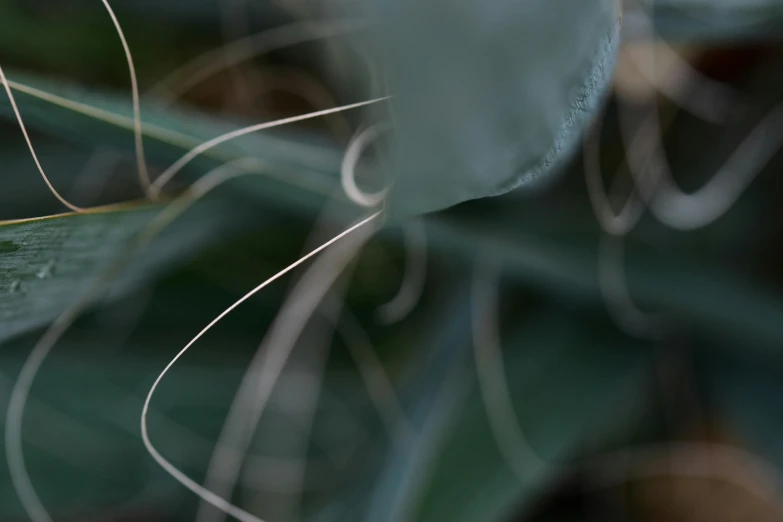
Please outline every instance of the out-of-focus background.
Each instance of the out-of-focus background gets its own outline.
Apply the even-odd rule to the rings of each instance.
[[[0,520],[110,521],[243,520],[329,522],[773,521],[783,519],[783,181],[783,9],[779,0],[681,0],[625,2],[608,83],[574,144],[540,183],[404,219],[370,222],[250,297],[196,341],[156,383],[169,362],[211,321],[260,283],[368,215],[390,175],[384,168],[396,139],[374,108],[362,107],[253,132],[204,151],[175,172],[168,168],[191,149],[226,132],[389,94],[376,40],[363,38],[386,20],[364,20],[355,3],[306,0],[109,0],[112,15],[101,0],[0,0],[0,65],[41,167],[61,197],[86,212],[70,212],[45,185],[5,91],[0,96],[0,398],[4,442],[0,468]],[[507,72],[491,69],[523,52],[535,52],[539,66],[566,44],[543,39],[532,47],[502,11],[510,2],[384,2],[417,19],[418,11],[476,8],[477,18],[509,29],[506,47],[464,76],[505,94]],[[144,198],[128,60],[112,17],[116,17],[131,54],[139,91],[144,163],[161,194],[154,203]],[[431,40],[415,41],[422,31],[394,33],[411,60],[451,55],[434,28]],[[470,128],[472,115],[515,110],[515,99],[497,98],[443,120],[451,129]],[[466,50],[487,38],[488,25],[459,28]],[[435,186],[422,175],[418,202],[452,186],[447,175]],[[573,23],[560,0],[552,3],[547,23]],[[145,420],[154,459],[141,436],[142,408],[155,383]],[[345,179],[348,152],[358,152],[352,177]],[[438,101],[463,101],[447,87]],[[487,135],[477,131],[471,144],[479,151]],[[446,61],[425,61],[436,74]]]

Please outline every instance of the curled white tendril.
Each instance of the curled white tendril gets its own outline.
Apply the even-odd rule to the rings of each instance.
[[[146,397],[141,416],[141,433],[144,444],[148,451],[163,469],[184,486],[204,500],[227,514],[244,522],[262,522],[261,519],[236,506],[224,498],[219,496],[202,486],[186,475],[160,454],[150,441],[147,426],[147,413],[151,400],[158,385],[169,370],[186,351],[217,323],[248,299],[273,282],[336,242],[379,217],[381,213],[377,212],[349,228],[267,279],[234,303],[220,314],[204,328],[181,350],[172,359],[154,381]],[[279,367],[279,363],[287,357],[285,353],[281,353],[278,357],[279,361],[275,364],[275,368]],[[270,381],[264,381],[266,390]]]
[[[380,322],[384,324],[392,324],[400,321],[413,311],[421,298],[426,280],[427,274],[427,234],[423,221],[419,219],[405,225],[404,230],[404,243],[406,252],[405,265],[402,283],[397,294],[389,301],[377,309],[376,313]]]
[[[365,207],[375,207],[382,203],[387,193],[387,188],[375,193],[369,193],[362,192],[357,185],[355,177],[355,173],[356,167],[361,156],[368,145],[379,136],[382,132],[390,130],[391,126],[388,124],[375,124],[358,132],[352,139],[346,150],[341,167],[341,183],[347,197],[356,204]]]
[[[296,283],[285,300],[255,354],[246,369],[222,427],[207,469],[203,489],[218,498],[230,498],[243,465],[243,458],[250,446],[259,422],[279,378],[304,328],[328,291],[371,235],[371,230],[367,229],[337,245],[316,260]],[[203,500],[195,518],[200,522],[221,520],[223,514],[232,514],[199,494]],[[209,509],[204,503],[212,504],[216,509]]]
[[[509,468],[523,481],[527,481],[532,474],[549,464],[541,458],[529,442],[521,428],[511,398],[504,367],[499,328],[498,292],[500,277],[500,262],[487,255],[476,261],[473,278],[471,299],[472,311],[471,316],[475,361],[480,392],[495,442]]]

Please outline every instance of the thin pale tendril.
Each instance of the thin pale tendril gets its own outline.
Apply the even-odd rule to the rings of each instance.
[[[346,310],[339,327],[345,341],[345,345],[355,362],[369,393],[371,399],[380,416],[390,440],[400,447],[414,435],[415,429],[407,415],[394,389],[393,384],[367,334],[359,321],[350,311]]]
[[[724,168],[698,193],[686,196],[671,182],[665,157],[660,145],[660,131],[655,98],[653,106],[637,132],[632,131],[624,104],[619,104],[622,134],[628,151],[627,162],[634,185],[620,212],[613,213],[602,181],[599,155],[602,120],[598,118],[595,132],[585,141],[584,166],[589,198],[597,219],[606,234],[602,237],[599,258],[599,285],[608,310],[619,326],[633,335],[651,335],[659,324],[659,318],[641,311],[634,305],[627,288],[622,260],[622,238],[635,227],[647,205],[658,220],[674,228],[689,229],[707,225],[731,207],[753,175],[754,169],[747,166],[763,162],[769,149],[750,160],[743,156],[741,161],[728,161],[735,169],[749,174],[726,177]],[[638,49],[629,48],[629,52],[640,72],[658,89],[663,91],[673,100],[688,110],[707,120],[719,122],[727,119],[732,105],[736,105],[737,95],[726,87],[701,76],[664,43],[662,48],[647,45]],[[660,52],[674,68],[674,80],[660,78],[656,67]],[[655,33],[650,17],[644,13],[641,26],[650,40]],[[755,132],[747,139],[757,145],[758,139]],[[676,208],[677,212],[663,211]]]
[[[164,100],[175,99],[200,82],[223,69],[237,64],[272,50],[318,39],[327,38],[365,27],[366,23],[351,21],[306,21],[284,25],[242,38],[200,55],[174,71],[161,81],[152,89],[151,94]]]
[[[136,155],[139,179],[143,189],[147,191],[150,184],[149,176],[143,148],[143,137],[140,110],[139,93],[135,69],[130,50],[120,24],[107,0],[101,0],[107,10],[121,41],[128,65],[130,75],[134,116],[133,121]],[[55,189],[46,175],[33,146],[12,92],[11,87],[1,67],[0,68],[0,76],[18,123],[21,129],[29,150],[39,171],[50,191],[63,205],[76,212],[82,212],[86,209],[71,203]]]
[[[366,147],[382,132],[388,129],[389,125],[376,124],[358,132],[352,139],[346,150],[341,167],[341,183],[347,197],[356,204],[365,207],[374,207],[380,204],[384,200],[387,190],[385,189],[373,194],[368,194],[361,191],[356,184],[355,175],[355,169],[358,163],[360,157]]]
[[[737,110],[739,96],[727,86],[709,78],[694,68],[663,40],[657,40],[654,44],[645,43],[628,45],[626,51],[636,67],[646,81],[682,108],[704,120],[716,124],[726,123]],[[665,77],[661,77],[658,65],[662,58],[666,63],[670,73]],[[649,59],[645,57],[645,51],[642,46],[653,54]]]
[[[298,366],[303,367],[302,376],[296,384],[295,388],[287,390],[285,394],[296,400],[295,414],[301,428],[298,433],[287,435],[287,454],[302,456],[291,467],[292,488],[281,504],[276,505],[274,517],[295,520],[300,520],[301,502],[305,492],[306,477],[310,471],[310,463],[307,458],[310,451],[311,437],[314,433],[315,422],[321,397],[324,392],[324,382],[334,329],[330,329],[328,333],[322,328],[317,328],[313,334],[319,338],[313,350],[309,352],[305,359],[298,362]],[[202,501],[196,514],[195,521],[223,520],[225,516],[223,512]],[[247,483],[246,477],[253,474],[245,460],[250,450],[249,444],[243,450],[241,472],[241,478],[233,475],[225,477],[229,482],[229,487],[234,488],[237,481],[241,481],[243,485]],[[337,285],[331,291],[336,296],[335,305],[341,309],[344,302],[342,295],[344,285]],[[220,496],[217,489],[208,487],[205,479],[204,486]],[[248,433],[248,438],[252,439],[253,433]],[[350,273],[350,266],[345,270]]]
[[[696,192],[689,194],[683,192],[672,179],[671,169],[659,138],[659,123],[653,107],[638,132],[646,138],[634,140],[635,146],[629,146],[628,160],[641,197],[657,220],[672,228],[680,230],[695,230],[709,225],[729,211],[756,176],[783,144],[783,104],[779,104],[762,119],[711,179]],[[621,121],[625,130],[624,135],[632,132],[633,125],[625,111],[621,111]]]
[[[558,475],[565,476],[575,472],[588,472],[591,489],[611,487],[633,480],[665,476],[716,478],[736,485],[773,505],[778,511],[782,511],[779,499],[783,490],[783,480],[775,466],[743,449],[722,444],[682,443],[669,443],[623,449],[584,459],[565,469],[555,470]],[[496,317],[497,265],[493,263],[477,267],[474,282],[473,305],[473,326],[479,384],[493,435],[508,465],[522,478],[528,477],[537,467],[550,465],[535,454],[522,432],[510,401],[499,349]],[[524,462],[528,462],[529,468],[521,467]],[[495,322],[487,325],[488,318]]]
[[[646,81],[681,107],[706,121],[718,124],[725,123],[744,106],[744,102],[733,88],[709,77],[694,67],[679,55],[677,51],[662,38],[657,36],[653,21],[656,0],[636,2],[640,9],[635,29],[642,33],[642,44],[630,43],[626,48],[636,67]],[[668,76],[663,78],[658,70],[661,59],[669,66]],[[645,48],[653,52],[651,57],[645,57]],[[687,16],[691,17],[695,15],[695,10],[689,10]]]
[[[14,90],[82,115],[128,130],[133,130],[134,126],[133,119],[104,109],[83,103],[25,84],[12,80],[7,80],[7,84]],[[194,142],[198,142],[197,138],[148,123],[142,123],[142,131],[145,135],[168,144],[185,147],[193,146]]]
[[[61,203],[74,212],[82,212],[86,210],[71,203],[58,192],[51,183],[43,169],[30,139],[10,86],[4,73],[2,67],[0,67],[0,80],[2,81],[16,118],[33,159],[44,181],[51,192]]]
[[[336,242],[380,216],[382,212],[377,212],[341,233],[288,266],[263,282],[225,310],[196,335],[167,365],[153,383],[145,400],[141,416],[141,432],[143,441],[148,451],[158,464],[174,478],[201,498],[219,509],[243,522],[263,522],[261,519],[237,507],[203,487],[182,472],[162,456],[151,443],[148,435],[147,424],[147,411],[154,392],[162,379],[179,358],[214,325],[248,299],[273,282]]]
[[[49,522],[51,519],[36,494],[28,475],[21,448],[21,423],[25,402],[35,376],[43,361],[55,343],[72,323],[78,313],[88,305],[96,289],[92,288],[71,308],[58,318],[32,351],[22,370],[12,393],[12,400],[7,411],[6,436],[6,451],[14,485],[26,510],[36,522]],[[261,124],[231,132],[215,138],[194,148],[176,163],[154,183],[162,188],[176,172],[199,154],[216,145],[245,134],[264,128],[268,128],[361,106],[387,99],[387,97]],[[221,182],[214,177],[205,176],[193,185],[184,198],[180,198],[162,212],[160,218],[155,220],[140,236],[139,243],[146,241],[156,234],[191,203],[190,198],[199,191],[203,194]],[[112,278],[120,268],[116,266],[105,274],[106,279],[100,278],[98,283],[103,283]],[[18,118],[41,174],[46,178],[38,162],[20,118]],[[0,75],[13,103],[13,97],[1,68]],[[85,210],[69,204],[69,207],[76,212]],[[304,258],[288,268],[290,269],[302,262]],[[367,220],[372,219],[380,215],[379,211]],[[67,203],[58,193],[59,200]],[[228,177],[236,177],[236,172]]]
[[[218,186],[245,173],[236,170],[243,165],[243,160],[239,160],[233,164],[220,167],[205,175],[155,217],[118,258],[116,262],[109,266],[74,304],[63,312],[51,325],[30,352],[20,371],[10,395],[5,418],[5,452],[13,487],[17,494],[27,515],[35,522],[51,522],[52,520],[38,496],[31,482],[25,463],[22,442],[22,424],[25,408],[33,382],[44,361],[55,345],[77,318],[89,305],[101,290],[122,271],[135,252],[147,244],[150,240],[190,206]]]
[[[99,196],[120,163],[123,157],[121,153],[113,149],[105,148],[94,152],[83,165],[81,169],[74,178],[69,191],[70,195],[79,195],[83,201],[90,202],[94,202]]]
[[[332,327],[328,333],[320,330],[315,332],[321,339],[322,346],[316,346],[316,353],[309,355],[303,363],[309,370],[307,379],[290,392],[295,397],[297,410],[305,425],[300,436],[294,442],[296,453],[303,456],[299,461],[295,473],[297,487],[291,493],[284,502],[283,515],[278,509],[275,517],[301,521],[303,508],[302,503],[305,492],[306,478],[310,471],[310,464],[307,459],[310,449],[312,436],[315,432],[316,418],[320,401],[325,389],[325,380],[332,341],[335,331]],[[343,279],[329,291],[335,298],[333,302],[336,309],[331,312],[339,315],[345,303],[344,291],[355,263],[349,262],[342,273]],[[243,461],[241,481],[245,484],[245,476],[250,473]],[[215,515],[215,520],[224,518],[224,514],[220,512]],[[350,244],[347,249],[354,248]],[[324,302],[321,307],[327,306]],[[206,506],[202,501],[202,507]]]
[[[330,37],[361,28],[363,24],[352,22],[309,21],[304,23],[297,22],[271,29],[230,42],[220,48],[200,55],[175,71],[151,89],[149,93],[171,103],[185,91],[224,68],[229,68],[251,58],[278,48],[317,39]],[[150,181],[142,144],[142,136],[146,134],[170,142],[190,146],[195,139],[142,123],[140,113],[136,75],[128,45],[114,14],[106,0],[102,0],[108,9],[122,42],[128,62],[131,78],[134,114],[133,120],[128,125],[123,117],[65,99],[12,81],[8,82],[11,87],[49,102],[134,131],[136,138],[136,153],[142,187],[148,197]],[[332,100],[328,93],[313,87],[302,90],[301,95],[311,102],[317,99],[328,102]],[[335,130],[339,129],[341,135],[345,134],[346,121],[337,119],[334,124]],[[174,92],[170,92],[177,83],[184,85]],[[259,171],[258,167],[247,167],[251,170]],[[290,178],[284,178],[285,182],[291,182]]]
[[[532,474],[549,464],[540,457],[530,444],[523,432],[513,406],[505,374],[498,328],[499,315],[498,311],[499,261],[487,258],[477,260],[473,281],[471,302],[472,308],[471,314],[474,351],[479,388],[494,439],[509,468],[523,481],[527,481]]]
[[[247,481],[243,484],[252,489],[290,493],[295,491],[298,486],[295,479],[296,469],[304,464],[300,459],[286,458],[250,454],[245,456],[247,469],[253,472],[246,475]],[[178,446],[184,455],[196,454],[204,454],[212,450],[215,441],[209,440],[185,427],[158,410],[151,408],[147,414],[154,424],[160,427],[174,439],[178,441]],[[309,489],[322,489],[329,484],[336,457],[328,455],[307,461],[311,478],[305,486]],[[124,416],[119,415],[110,419],[121,430],[132,436],[138,436],[138,421],[128,422]],[[129,396],[126,404],[128,410],[141,410],[142,400],[133,396]],[[358,421],[345,412],[339,416],[342,422],[354,423]],[[166,406],[171,407],[187,404],[176,399],[167,401]],[[328,453],[330,449],[317,441],[313,443]],[[157,463],[150,459],[149,463],[157,469]]]
[[[256,95],[277,91],[284,92],[300,98],[314,108],[332,107],[336,105],[336,101],[327,88],[321,83],[312,78],[309,74],[295,68],[289,68],[279,66],[264,70],[254,71],[260,85],[254,86]],[[335,137],[342,143],[348,144],[353,132],[347,119],[340,112],[327,117],[325,122]]]
[[[166,142],[182,146],[200,146],[191,144],[197,140],[188,136],[151,125],[142,123],[138,114],[131,120],[113,113],[74,101],[16,82],[4,79],[4,83],[7,90],[12,97],[9,87],[46,101],[124,128],[128,128],[140,133],[149,135]],[[202,56],[183,68],[183,73],[193,69],[198,74],[203,67],[213,71],[228,66],[218,59],[234,44],[238,46],[247,44],[247,42],[235,42],[222,49]],[[280,46],[296,43],[288,33],[300,33],[307,27],[297,24],[280,27],[280,33],[274,32],[258,34],[252,36],[262,42],[264,34],[274,42],[278,36],[282,40],[276,43]],[[337,24],[333,27],[325,22],[319,22],[314,25],[319,28],[316,35],[308,35],[312,39],[328,36],[349,30],[359,24]],[[312,118],[322,115],[329,115],[339,112],[343,108],[333,108],[320,113],[311,113],[262,124],[258,130]],[[162,182],[157,182],[146,191],[148,196],[154,199],[160,196],[160,191],[167,181],[165,178]],[[67,202],[60,195],[55,192],[56,196],[69,208],[77,212],[83,210]],[[263,45],[253,49],[254,53],[271,50]],[[217,66],[213,63],[216,57],[212,54],[218,54]],[[204,78],[200,76],[192,81],[196,83]],[[371,103],[389,98],[382,98],[366,102]],[[320,191],[320,189],[308,186],[307,189]],[[252,170],[259,171],[257,164]],[[282,180],[291,183],[287,177]],[[346,110],[355,106],[346,106]],[[45,177],[47,184],[53,189]],[[210,141],[217,140],[224,137],[220,137]],[[26,130],[22,127],[26,137]],[[225,139],[232,139],[233,135]],[[239,135],[245,134],[241,131]],[[39,169],[43,175],[43,170]]]
[[[608,234],[619,236],[624,236],[634,228],[643,214],[645,208],[644,204],[636,195],[635,186],[631,191],[621,209],[618,213],[614,213],[602,180],[600,156],[600,140],[602,132],[604,116],[602,112],[596,119],[593,129],[584,140],[583,157],[583,165],[588,195],[592,208],[601,228]],[[619,170],[614,180],[619,178]]]
[[[227,133],[197,145],[164,172],[150,185],[149,196],[155,199],[160,198],[160,192],[167,183],[187,164],[199,155],[218,145],[235,138],[257,131],[267,129],[314,118],[333,114],[390,99],[391,95],[352,104],[322,110],[262,123]],[[0,67],[0,78],[3,82],[30,150],[42,176],[52,192],[62,203],[75,212],[83,212],[91,209],[85,209],[71,204],[56,191],[47,178],[37,158],[14,100],[10,85],[14,83],[14,88],[22,89],[26,92],[63,105],[69,108],[77,108],[81,112],[99,115],[103,119],[122,126],[124,121],[115,115],[64,99],[49,95],[43,91],[26,87],[20,84],[8,81]],[[248,164],[247,169],[258,170],[258,166]],[[244,161],[250,162],[248,158]]]
[[[646,313],[635,306],[628,289],[623,261],[624,254],[623,239],[638,223],[645,209],[644,202],[637,196],[635,184],[618,214],[613,211],[602,180],[600,161],[600,139],[603,123],[603,116],[599,116],[592,133],[586,138],[583,155],[586,186],[593,211],[603,231],[599,245],[598,274],[599,287],[607,310],[617,325],[631,335],[639,337],[649,337],[655,333],[660,322],[658,317]],[[616,176],[614,184],[618,184]]]
[[[243,36],[247,36],[248,17],[247,13],[249,6],[248,0],[227,0],[222,2],[221,17],[221,31],[225,42],[232,42],[238,40],[243,42]],[[235,46],[225,45],[223,61],[227,64],[226,69],[229,74],[236,95],[242,102],[247,103],[251,100],[252,95],[250,85],[244,79],[241,71],[236,66],[241,60],[236,60],[233,56],[237,51]],[[246,50],[247,44],[242,49]]]
[[[150,194],[154,199],[159,197],[162,189],[179,171],[200,154],[216,146],[235,138],[258,131],[331,114],[364,106],[391,99],[387,96],[356,103],[295,116],[257,124],[230,132],[207,141],[192,149],[166,170],[150,185]]]
[[[656,219],[669,227],[681,230],[692,230],[704,227],[721,217],[733,206],[750,183],[783,143],[783,103],[777,106],[763,118],[712,178],[695,193],[686,194],[673,181],[670,167],[660,139],[661,127],[658,117],[658,101],[653,97],[646,119],[639,127],[633,147],[629,144],[637,126],[629,111],[621,103],[619,110],[622,135],[628,149],[627,159],[640,195]],[[643,26],[649,40],[655,33],[651,21],[647,20]]]
[[[21,426],[25,403],[35,376],[45,358],[58,340],[100,289],[104,285],[116,275],[124,264],[124,260],[114,265],[70,308],[57,319],[31,352],[15,384],[6,417],[6,452],[14,486],[26,510],[33,520],[45,522],[52,520],[34,490],[27,472],[22,451]],[[221,171],[223,180],[207,175],[194,184],[186,194],[164,210],[152,224],[140,234],[139,240],[130,250],[127,255],[150,239],[196,199],[221,183],[238,175]],[[168,171],[170,175],[156,185],[160,189],[185,164],[201,153],[213,146],[246,133],[332,113],[388,99],[387,97],[266,123],[229,133],[199,145]],[[28,145],[39,170],[50,189],[60,201],[73,211],[79,212],[85,210],[71,204],[59,195],[46,177],[35,153],[14,100],[9,83],[0,69],[3,82]],[[134,126],[138,136],[141,123],[136,110]],[[314,252],[272,278],[278,277],[303,261]],[[350,231],[381,214],[376,213]],[[154,385],[145,404],[145,412],[154,389]],[[141,425],[146,428],[144,416]],[[155,457],[154,448],[148,447]]]
[[[229,498],[234,488],[254,433],[279,378],[302,331],[327,292],[366,240],[364,236],[353,236],[353,242],[346,240],[314,261],[292,288],[246,370],[228,412],[209,462],[204,482],[204,488],[221,498]],[[195,519],[199,522],[216,521],[222,519],[224,512],[211,506],[202,500]],[[343,302],[339,299],[336,306],[341,307]]]
[[[209,462],[203,487],[221,498],[230,498],[243,464],[243,456],[247,453],[261,417],[297,341],[310,318],[336,280],[346,269],[371,234],[365,232],[337,245],[314,261],[293,287],[248,366],[230,407]],[[196,522],[216,522],[223,519],[225,512],[218,509],[210,509],[203,500],[196,515]],[[331,300],[333,313],[338,313],[342,306],[342,299]]]
[[[404,243],[406,251],[406,257],[402,283],[397,294],[389,301],[377,309],[377,316],[382,323],[389,324],[399,322],[414,310],[422,295],[427,275],[427,241],[426,228],[420,219],[404,226]]]
[[[617,325],[630,335],[643,338],[659,337],[662,325],[662,320],[659,314],[647,313],[636,306],[629,291],[624,263],[624,237],[603,233],[600,239],[598,269],[599,288],[607,310]]]
[[[171,103],[196,85],[224,69],[230,69],[242,62],[251,60],[274,50],[316,40],[327,39],[347,33],[360,30],[368,26],[366,22],[346,20],[309,20],[279,26],[257,33],[233,40],[220,47],[208,51],[194,58],[168,75],[149,90],[148,94],[165,103]],[[369,92],[374,96],[381,92],[378,75],[364,48],[357,47],[353,49],[368,68],[371,83]],[[298,91],[308,100],[325,97],[319,92],[310,89]]]
[[[586,139],[583,158],[588,195],[596,217],[606,234],[601,239],[599,259],[599,286],[608,310],[617,324],[630,334],[638,336],[648,336],[653,334],[659,325],[659,318],[641,311],[634,305],[627,288],[622,260],[623,256],[622,238],[636,226],[647,205],[654,206],[660,196],[671,202],[675,195],[670,183],[663,179],[660,158],[653,158],[652,168],[648,168],[646,164],[653,148],[659,147],[661,129],[658,123],[656,109],[652,109],[638,132],[632,132],[628,124],[622,126],[624,140],[628,149],[627,162],[634,185],[620,212],[614,214],[601,179],[600,154],[600,141],[602,118],[598,117],[595,131]],[[689,77],[691,82],[697,82],[693,89],[703,95],[700,100],[721,99],[721,103],[714,105],[713,118],[723,119],[727,112],[726,105],[734,95],[726,90],[717,89],[715,85],[701,83],[687,74],[690,69],[687,65],[677,62],[675,69],[680,75],[679,81]],[[656,53],[659,49],[653,49],[647,57],[644,51],[632,54],[640,71],[649,79],[656,79]],[[653,82],[659,90],[673,83],[664,81]],[[620,103],[621,120],[627,121],[625,105]],[[686,104],[686,108],[698,114],[699,108],[704,109],[704,104],[691,107]],[[645,26],[652,35],[653,28],[645,16]],[[688,101],[674,96],[675,102],[684,103]],[[665,47],[664,52],[677,55],[672,49]],[[660,220],[659,212],[652,208],[653,214]],[[722,96],[709,96],[710,93],[722,93]],[[687,210],[691,210],[695,207],[691,204]],[[640,147],[646,147],[642,153]],[[709,119],[707,114],[700,114]]]
[[[28,403],[29,409],[35,412],[34,419],[41,422],[46,422],[47,430],[28,441],[30,445],[44,452],[70,467],[87,472],[90,468],[83,455],[71,445],[76,442],[87,443],[92,448],[98,448],[105,447],[109,442],[107,438],[95,433],[86,426],[43,401],[31,397]],[[3,372],[0,372],[0,393],[3,397],[7,397],[13,387],[14,380]],[[55,447],[50,444],[53,440],[60,443]]]
[[[15,90],[78,113],[128,130],[133,130],[133,119],[89,105],[74,101],[9,79],[8,84]],[[331,184],[319,176],[298,177],[277,175],[274,170],[266,171],[260,161],[245,158],[245,168],[254,173],[263,175],[304,190],[326,195],[331,188]],[[142,126],[144,134],[162,142],[182,148],[191,148],[201,144],[202,140],[182,133],[147,123]],[[234,159],[216,151],[206,151],[212,152],[211,157],[224,162]],[[91,211],[100,207],[91,207]]]
[[[143,146],[143,140],[142,125],[140,111],[139,90],[137,81],[136,72],[129,46],[117,18],[108,1],[109,0],[101,0],[108,12],[110,16],[121,41],[126,58],[130,75],[132,99],[134,118],[134,128],[135,146],[138,175],[141,186],[145,193],[149,190],[150,183],[150,179]]]

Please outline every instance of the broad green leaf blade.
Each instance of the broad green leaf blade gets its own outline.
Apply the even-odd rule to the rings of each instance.
[[[387,78],[393,116],[395,151],[391,161],[392,185],[387,204],[389,214],[400,218],[445,208],[466,200],[495,195],[545,179],[568,157],[601,97],[610,78],[619,41],[620,18],[616,1],[539,0],[519,2],[501,0],[441,1],[431,2],[378,0],[369,10],[378,22],[373,38],[378,66]]]
[[[208,198],[180,217],[140,253],[128,250],[135,236],[149,224],[162,209],[161,205],[128,205],[84,213],[25,220],[0,226],[0,341],[50,322],[81,296],[117,260],[126,257],[128,264],[106,290],[113,293],[126,291],[176,262],[181,262],[226,233],[228,222],[236,226],[230,230],[239,230],[244,216],[241,207],[232,206],[224,199]]]
[[[0,303],[0,338],[6,338],[50,321],[69,304],[74,302],[96,277],[155,213],[153,209],[147,208],[27,220],[19,223],[0,226],[0,273],[3,298]]]

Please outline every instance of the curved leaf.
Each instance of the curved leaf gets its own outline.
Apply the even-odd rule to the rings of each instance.
[[[403,217],[445,208],[466,200],[495,195],[545,179],[571,152],[610,78],[619,37],[619,14],[616,1],[541,0],[518,2],[502,0],[440,1],[432,2],[382,0],[374,2],[371,12],[379,23],[372,42],[377,49],[376,60],[388,81],[396,144],[391,166],[393,181],[387,207],[391,215]]]
[[[115,260],[128,255],[128,248],[133,238],[164,208],[159,205],[128,205],[82,213],[23,220],[0,225],[0,341],[50,322],[78,299],[107,269]],[[182,218],[178,219],[145,249],[142,256],[129,256],[129,264],[106,290],[114,293],[125,291],[173,263],[186,259],[209,242],[215,242],[217,230],[225,234],[226,223],[240,223],[244,215],[233,207],[229,213],[226,201],[211,198],[198,204]]]

